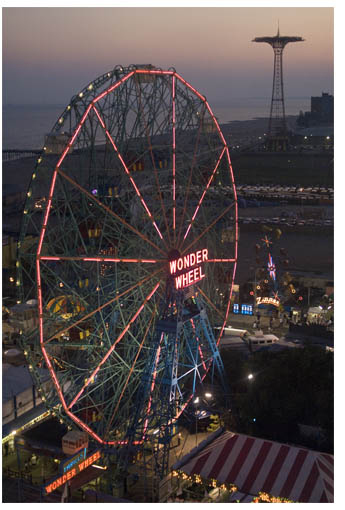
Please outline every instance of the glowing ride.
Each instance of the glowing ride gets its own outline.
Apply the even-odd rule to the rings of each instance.
[[[272,280],[276,281],[276,268],[271,255],[269,252],[268,257],[268,262],[267,266],[269,274]]]
[[[271,249],[273,249],[273,241],[266,236],[262,240],[266,249],[268,258],[267,265],[267,272],[271,281],[271,284],[268,296],[256,296],[255,302],[257,306],[262,305],[274,306],[279,309],[281,305],[278,288],[277,269],[276,264],[275,264],[271,253]],[[276,233],[279,233],[279,238],[282,232],[278,230]],[[264,283],[269,283],[268,278]],[[295,289],[292,289],[292,293],[296,292]],[[257,289],[261,287],[257,287]]]
[[[33,297],[38,300],[39,334],[22,335],[33,376],[40,385],[37,363],[48,368],[54,389],[44,397],[49,407],[56,409],[60,419],[85,431],[102,446],[141,446],[153,429],[163,456],[159,476],[164,474],[173,424],[192,399],[197,385],[203,382],[213,364],[221,372],[222,364],[217,347],[227,320],[237,260],[237,199],[228,147],[206,99],[173,70],[165,71],[135,66],[126,69],[121,67],[101,77],[72,100],[53,129],[54,133],[61,132],[67,122],[72,136],[60,154],[48,157],[44,152],[37,162],[25,208],[26,212],[19,243],[18,288],[20,301]],[[48,303],[60,296],[73,296],[74,302],[83,304],[71,311],[63,325],[47,308]],[[184,316],[189,285],[193,285],[194,315]],[[45,211],[34,208],[35,196],[44,188],[46,192]],[[39,232],[37,242],[23,244],[26,234],[33,230]],[[170,297],[165,291],[167,284],[167,264],[173,281]],[[209,321],[216,322],[221,327],[215,339]],[[223,242],[223,232],[233,232],[233,239]],[[181,255],[171,260],[169,256],[173,246]],[[195,249],[200,246],[212,246],[212,259],[208,258],[208,249]],[[129,110],[140,118],[139,123],[127,116]],[[220,304],[218,288],[226,297]],[[116,195],[107,190],[116,188]]]

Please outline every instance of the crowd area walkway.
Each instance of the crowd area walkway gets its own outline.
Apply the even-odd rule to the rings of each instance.
[[[2,465],[3,471],[3,475],[9,478],[20,478],[29,483],[40,486],[47,482],[58,473],[58,463],[56,463],[52,457],[42,456],[38,456],[29,451],[22,449],[19,450],[18,455],[15,449],[8,449],[3,452]]]
[[[288,333],[289,329],[289,322],[284,320],[282,324],[279,319],[274,319],[270,323],[270,317],[260,314],[260,324],[258,328],[258,321],[256,315],[245,315],[229,314],[228,325],[236,329],[242,329],[247,330],[249,334],[253,334],[259,328],[264,334],[271,333],[275,335],[279,338],[283,337]]]
[[[3,460],[2,464],[3,470],[2,500],[6,503],[17,502],[61,502],[61,495],[59,491],[53,493],[48,496],[45,495],[43,488],[50,480],[56,478],[59,473],[59,462],[56,462],[53,457],[45,455],[40,455],[21,448],[17,451],[14,449],[3,450]],[[76,489],[73,493],[73,502],[82,502],[84,499],[83,491]],[[94,488],[94,483],[89,485]]]

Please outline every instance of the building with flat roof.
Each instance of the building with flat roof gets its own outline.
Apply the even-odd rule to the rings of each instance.
[[[42,404],[42,399],[40,393],[34,383],[29,369],[27,365],[15,366],[7,363],[2,365],[2,416],[3,438],[7,436],[17,429],[20,424],[25,423],[28,413],[37,408]],[[47,389],[51,382],[49,376],[48,370],[38,368],[42,377],[43,385]],[[38,409],[42,413],[43,407]],[[31,412],[30,419],[33,417]]]
[[[334,121],[334,96],[327,93],[323,92],[321,96],[311,96],[311,110],[306,112],[301,112],[297,120],[298,125],[307,127],[321,125],[332,125]]]

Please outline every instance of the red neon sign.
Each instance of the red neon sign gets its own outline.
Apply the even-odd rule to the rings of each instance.
[[[66,483],[85,469],[91,465],[98,460],[101,456],[101,452],[98,450],[90,456],[65,473],[65,474],[56,479],[52,482],[44,487],[47,494],[52,492]]]
[[[205,275],[202,270],[202,262],[208,261],[208,249],[202,249],[171,261],[169,263],[170,274],[175,275],[175,288],[178,290],[189,286],[203,279]]]

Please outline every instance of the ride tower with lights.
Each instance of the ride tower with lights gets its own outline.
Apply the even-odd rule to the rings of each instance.
[[[118,66],[90,83],[72,99],[55,124],[36,163],[28,190],[18,247],[17,274],[18,302],[37,299],[37,326],[22,333],[22,343],[30,370],[43,400],[52,413],[69,426],[88,432],[90,442],[106,452],[109,474],[114,465],[122,465],[124,476],[148,444],[154,453],[154,471],[158,480],[165,475],[168,467],[169,447],[176,422],[193,398],[197,387],[214,374],[220,385],[225,385],[218,345],[228,318],[237,261],[237,197],[228,147],[217,121],[206,99],[173,69],[163,70],[150,65],[135,65],[127,67]],[[52,385],[43,385],[38,368],[47,368]]]
[[[263,42],[271,45],[274,52],[274,60],[273,83],[269,122],[267,136],[265,145],[268,150],[273,151],[277,151],[286,150],[288,143],[288,132],[286,123],[285,112],[283,77],[283,50],[288,43],[305,41],[302,37],[294,36],[281,36],[279,32],[279,25],[277,35],[272,37],[268,36],[261,37],[257,37],[251,42]]]
[[[258,275],[258,281],[255,277],[254,302],[255,309],[264,308],[271,310],[279,310],[281,306],[281,300],[278,270],[277,263],[284,265],[288,262],[286,258],[283,260],[281,256],[276,256],[274,253],[274,244],[271,236],[266,234],[255,247],[257,256],[257,262],[261,266],[255,271],[255,276]],[[279,239],[281,233],[280,229],[276,229],[275,234],[276,239]],[[281,255],[285,253],[285,249],[281,249]],[[263,258],[260,257],[261,253],[263,249]]]
[[[136,397],[135,413],[133,417],[132,423],[127,432],[128,441],[131,446],[131,451],[135,451],[135,445],[140,445],[148,427],[148,415],[152,414],[155,418],[151,423],[151,443],[154,443],[153,453],[155,464],[155,472],[160,480],[168,473],[170,444],[175,432],[176,416],[180,416],[187,405],[182,404],[181,397],[186,385],[189,387],[190,395],[188,403],[192,400],[197,389],[199,390],[210,367],[211,369],[209,384],[213,384],[216,375],[219,390],[224,394],[228,394],[223,365],[211,325],[207,315],[206,308],[202,298],[194,286],[176,289],[176,279],[187,274],[184,268],[175,278],[168,272],[167,277],[165,295],[159,315],[151,347],[151,357],[146,369],[143,373],[141,385]],[[170,264],[174,263],[169,253]],[[171,250],[176,255],[177,250]],[[153,393],[156,386],[158,391]],[[182,363],[184,368],[178,365]]]

